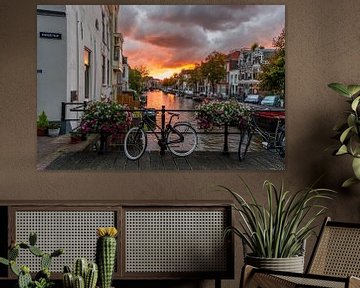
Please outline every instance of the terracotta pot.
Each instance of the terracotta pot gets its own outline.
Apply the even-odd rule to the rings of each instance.
[[[48,129],[46,128],[41,128],[37,127],[37,136],[47,136],[48,132]]]

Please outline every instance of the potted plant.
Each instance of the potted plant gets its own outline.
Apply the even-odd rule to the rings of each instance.
[[[81,121],[80,128],[83,133],[99,133],[100,135],[101,146],[99,153],[103,153],[105,150],[106,144],[110,135],[119,135],[124,134],[127,128],[131,123],[132,119],[132,115],[128,110],[127,112],[127,107],[120,104],[107,99],[103,100],[90,102],[87,106],[82,116]]]
[[[75,130],[74,130],[70,132],[70,142],[71,144],[75,144],[81,142],[83,138],[83,133],[79,131]]]
[[[45,112],[43,110],[42,113],[38,116],[37,123],[37,136],[46,136],[48,131],[47,131],[49,123],[48,118]]]
[[[282,184],[279,189],[267,179],[263,184],[267,194],[267,202],[265,206],[258,202],[249,187],[245,184],[246,190],[252,201],[246,201],[244,197],[228,188],[221,186],[233,196],[236,202],[233,207],[240,217],[240,227],[233,226],[226,229],[226,233],[232,232],[242,240],[244,247],[249,248],[244,250],[247,254],[244,255],[245,263],[256,267],[274,270],[297,272],[303,273],[304,263],[304,248],[305,242],[314,231],[316,226],[314,223],[324,212],[326,208],[318,204],[318,200],[327,199],[331,199],[331,195],[334,191],[326,189],[305,188],[295,193],[291,193],[285,190]],[[250,250],[248,254],[246,250]]]
[[[341,95],[347,98],[347,102],[351,105],[350,110],[346,113],[348,114],[346,122],[339,125],[334,128],[340,141],[339,146],[334,153],[336,155],[350,155],[352,158],[352,168],[354,173],[353,177],[350,178],[343,182],[342,186],[345,187],[360,183],[360,104],[359,106],[360,98],[360,85],[346,85],[339,83],[332,83],[328,85],[328,86],[335,91]]]
[[[249,120],[251,113],[251,109],[247,106],[240,102],[231,100],[229,101],[216,101],[212,101],[206,102],[196,107],[197,111],[195,114],[195,116],[199,123],[201,129],[210,129],[214,127],[219,127],[224,125],[233,126],[246,126]]]
[[[49,122],[48,129],[48,136],[52,137],[56,137],[59,136],[60,132],[60,128],[61,126],[60,124],[55,122],[51,122],[50,124]]]

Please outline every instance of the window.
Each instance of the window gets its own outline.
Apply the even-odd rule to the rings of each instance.
[[[114,51],[114,61],[118,61],[119,59],[119,53],[120,55],[119,50],[120,49],[115,48]]]
[[[85,46],[84,51],[83,57],[84,67],[84,97],[85,99],[89,99],[90,83],[90,68],[91,52]]]
[[[99,24],[98,19],[96,19],[95,24],[96,29],[98,32],[99,28]]]
[[[102,14],[102,40],[105,44],[105,16],[106,15]]]
[[[106,79],[105,70],[105,56],[102,56],[102,84],[104,85],[106,80],[105,77]]]
[[[111,84],[110,83],[110,62],[108,59],[107,64],[107,85]]]

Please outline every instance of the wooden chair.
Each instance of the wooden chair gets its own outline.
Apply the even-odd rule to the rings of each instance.
[[[243,268],[240,287],[245,288],[259,287],[264,288],[282,287],[286,288],[295,287],[312,287],[351,288],[360,287],[360,223],[351,223],[335,222],[326,217],[307,268],[305,274],[286,272],[282,272],[260,269],[247,265]]]

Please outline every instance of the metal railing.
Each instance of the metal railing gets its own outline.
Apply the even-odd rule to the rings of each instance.
[[[160,118],[161,123],[160,124],[161,130],[155,130],[155,133],[161,133],[161,137],[165,137],[161,132],[165,130],[166,124],[166,116],[165,118],[167,112],[192,112],[194,113],[200,110],[196,109],[166,109],[163,104],[161,109],[127,109],[124,111],[133,112],[142,112],[150,110],[161,113]],[[224,135],[223,153],[225,154],[229,153],[229,135],[239,135],[240,137],[241,132],[240,130],[236,131],[229,131],[229,125],[225,124],[223,127],[223,131],[199,131],[199,129],[195,129],[198,127],[193,127],[196,131],[197,134],[202,135]],[[88,102],[77,103],[67,102],[62,102],[62,116],[61,120],[66,122],[67,121],[80,121],[80,118],[66,118],[66,112],[68,111],[67,106],[71,105],[75,107],[69,109],[70,112],[83,112],[86,108]],[[275,112],[284,111],[284,109],[272,109],[271,111]],[[254,111],[263,111],[259,109]]]

